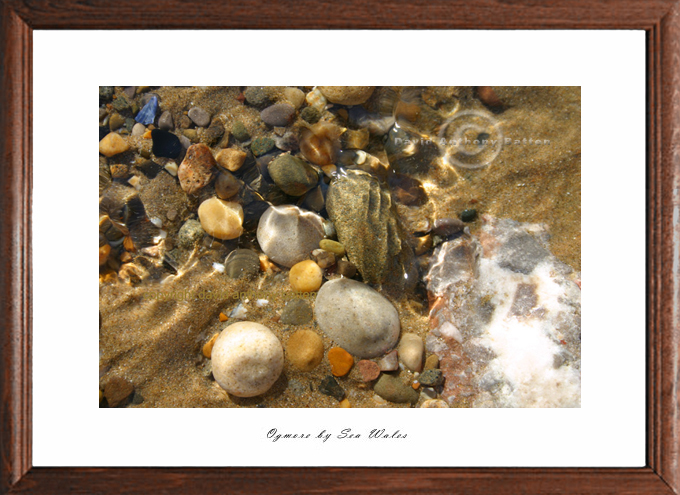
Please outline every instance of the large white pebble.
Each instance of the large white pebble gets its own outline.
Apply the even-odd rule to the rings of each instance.
[[[211,355],[213,376],[219,385],[232,395],[240,397],[252,397],[266,393],[277,380],[282,372],[284,361],[284,355],[281,343],[271,330],[265,326],[254,322],[240,322],[230,325],[221,332],[214,344]]]
[[[345,278],[340,278],[325,283],[318,292],[315,304],[316,321],[323,332],[351,354],[364,358],[380,356],[394,347],[399,339],[400,324],[397,310],[385,297],[367,285],[357,281]]]
[[[239,237],[243,233],[242,225],[244,218],[243,210],[240,204],[226,201],[214,197],[202,202],[198,209],[198,214],[201,225],[205,232],[218,239],[227,240]]]
[[[404,333],[399,344],[398,353],[399,358],[404,365],[410,370],[419,372],[422,370],[424,349],[424,345],[422,339],[418,335],[411,333]]]
[[[311,252],[318,247],[320,242],[324,237],[323,219],[318,215],[291,205],[271,206],[263,214],[258,222],[257,236],[258,242],[262,250],[272,261],[289,268],[299,262],[310,258]]]

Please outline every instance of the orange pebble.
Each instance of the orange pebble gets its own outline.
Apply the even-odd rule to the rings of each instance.
[[[126,236],[124,239],[123,244],[125,249],[129,252],[135,252],[136,250],[134,243],[134,242],[131,236]]]
[[[211,354],[214,344],[216,340],[219,335],[219,333],[215,333],[208,342],[204,345],[202,350],[203,354],[206,358],[211,358]]]
[[[339,347],[333,347],[328,352],[328,357],[331,367],[331,371],[334,376],[344,376],[349,372],[354,362],[353,356],[345,350]]]
[[[152,136],[151,130],[147,130],[143,135],[143,138],[146,139],[150,139]]]
[[[351,405],[348,399],[346,398],[339,403],[339,407],[342,408],[351,408]]]
[[[412,388],[416,390],[419,388],[420,384],[418,381],[413,381],[412,384]]]
[[[220,322],[224,322],[228,320],[228,316],[221,312],[220,312],[219,316],[219,320]]]
[[[111,248],[109,244],[105,244],[105,245],[100,247],[99,250],[99,266],[101,266],[105,264],[108,259],[109,255],[111,251]]]

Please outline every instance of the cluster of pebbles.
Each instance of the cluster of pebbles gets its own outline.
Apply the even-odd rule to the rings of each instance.
[[[311,391],[332,398],[339,407],[357,407],[360,398],[372,397],[372,406],[402,405],[424,407],[465,406],[490,402],[463,401],[455,391],[456,374],[439,366],[449,358],[429,333],[428,307],[450,293],[433,287],[432,263],[446,244],[470,235],[466,225],[479,219],[472,207],[451,215],[434,214],[426,190],[443,166],[440,152],[422,141],[466,95],[453,87],[433,93],[421,88],[323,87],[257,87],[217,89],[199,105],[175,96],[174,88],[128,87],[100,87],[100,250],[100,298],[108,301],[123,293],[128,300],[143,301],[145,292],[174,288],[176,292],[201,289],[218,292],[221,285],[231,294],[194,304],[190,297],[175,303],[196,312],[195,322],[210,322],[186,328],[194,344],[177,344],[199,371],[207,391],[215,383],[228,394],[222,396],[223,406],[238,404],[239,398],[280,396],[286,387],[302,398],[295,407],[315,405],[299,387],[309,375]],[[138,374],[125,372],[125,353],[111,344],[100,357],[100,406],[155,405]],[[107,323],[116,317],[102,302],[100,309],[100,340],[116,342]],[[131,311],[129,304],[121,304],[115,311]],[[197,272],[206,280],[196,285]]]

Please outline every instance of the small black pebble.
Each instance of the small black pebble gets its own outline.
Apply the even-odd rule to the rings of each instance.
[[[327,377],[323,379],[318,387],[318,389],[321,393],[329,396],[334,398],[339,401],[340,401],[344,398],[345,394],[344,390],[340,386],[336,380],[332,375],[328,375]]]
[[[162,168],[160,165],[151,160],[145,160],[144,162],[136,166],[144,175],[150,179],[155,178]]]
[[[158,129],[151,130],[153,144],[152,149],[153,153],[158,157],[177,158],[182,150],[182,147],[179,138],[175,135],[169,132]]]
[[[99,126],[99,141],[101,141],[104,137],[110,133],[110,130],[108,126]]]
[[[467,209],[463,211],[462,211],[460,215],[461,220],[464,222],[468,223],[474,221],[477,217],[477,210],[475,209]]]

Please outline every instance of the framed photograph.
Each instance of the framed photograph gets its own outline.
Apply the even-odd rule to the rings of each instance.
[[[94,5],[6,2],[2,2],[3,109],[2,242],[5,329],[2,333],[0,476],[3,492],[52,492],[65,485],[77,493],[129,491],[270,493],[354,492],[555,493],[678,493],[678,261],[680,190],[678,167],[680,4],[674,1],[602,3],[462,4],[305,6],[300,10],[255,2],[237,7],[210,3],[197,12],[173,2]],[[99,90],[99,298],[94,291],[89,242],[94,186],[93,110],[95,85]],[[99,408],[86,392],[94,387],[94,345],[99,346]],[[581,274],[586,279],[581,310]]]

